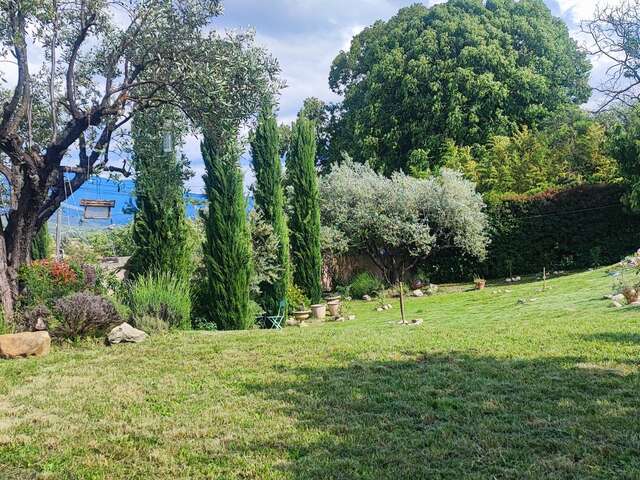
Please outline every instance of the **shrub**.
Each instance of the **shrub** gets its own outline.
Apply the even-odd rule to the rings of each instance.
[[[153,315],[144,315],[136,319],[134,323],[135,327],[147,333],[163,332],[169,330],[169,325],[166,321],[159,318]]]
[[[26,307],[40,304],[51,305],[55,299],[80,291],[85,287],[83,271],[76,266],[62,261],[46,260],[38,260],[29,265],[22,266],[19,272],[19,279],[21,290],[21,304]]]
[[[168,324],[170,328],[189,329],[191,325],[191,309],[192,305],[189,282],[173,277],[167,273],[149,274],[138,278],[132,285],[127,299],[127,303],[131,309],[133,321],[137,326],[147,316],[153,316]]]
[[[72,339],[76,339],[89,336],[95,336],[103,334],[110,328],[122,322],[121,318],[114,304],[107,298],[89,293],[81,292],[56,300],[54,304],[54,309],[58,322],[52,333],[54,337]]]
[[[383,285],[381,281],[369,272],[363,272],[355,276],[352,281],[349,290],[351,295],[355,298],[361,299],[365,295],[373,295],[382,289]]]
[[[305,310],[309,307],[310,303],[309,299],[306,297],[300,288],[294,285],[290,285],[288,289],[287,296],[288,305],[289,304],[293,310]]]
[[[28,309],[22,313],[17,323],[17,331],[29,332],[39,330],[48,330],[52,319],[52,314],[49,308],[44,305],[38,305]]]
[[[69,239],[64,242],[63,247],[65,258],[71,263],[82,265],[87,264],[97,264],[100,256],[90,244],[83,240],[72,238],[74,239]]]

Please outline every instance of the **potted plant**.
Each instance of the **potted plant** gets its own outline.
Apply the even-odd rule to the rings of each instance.
[[[340,301],[340,297],[335,298],[337,299],[329,300],[327,302],[327,306],[331,317],[338,317],[340,313],[341,302]]]
[[[297,322],[301,322],[308,319],[311,315],[311,311],[309,308],[309,301],[307,298],[299,288],[295,286],[290,286],[287,297],[290,305],[292,306],[292,314]]]
[[[481,277],[475,276],[474,279],[475,290],[481,290],[485,289],[486,285],[486,281],[485,279]]]

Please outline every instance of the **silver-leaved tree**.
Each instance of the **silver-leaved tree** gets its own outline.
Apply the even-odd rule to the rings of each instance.
[[[0,90],[2,109],[0,121],[0,172],[7,179],[11,192],[11,206],[0,237],[0,295],[6,315],[11,315],[16,297],[18,268],[28,261],[32,238],[66,198],[96,172],[129,170],[127,164],[110,165],[109,155],[135,112],[161,105],[175,105],[195,126],[205,128],[211,135],[235,129],[255,113],[266,95],[272,95],[279,87],[277,63],[267,52],[256,46],[251,32],[216,33],[211,22],[223,12],[220,0],[0,0],[0,56],[3,60],[2,72],[7,88]]]
[[[461,174],[444,168],[440,175],[423,180],[414,178],[399,172],[393,174],[391,178],[382,176],[365,164],[354,163],[348,160],[335,167],[320,182],[322,222],[326,227],[337,230],[348,242],[349,247],[352,251],[366,254],[383,273],[390,284],[404,280],[406,273],[417,264],[444,248],[454,247],[467,254],[481,258],[485,257],[488,240],[488,224],[482,198],[475,190],[474,184],[462,178]]]

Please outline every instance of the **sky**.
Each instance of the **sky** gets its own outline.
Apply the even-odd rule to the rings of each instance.
[[[289,123],[294,120],[305,98],[312,96],[328,101],[340,99],[329,90],[328,77],[331,63],[340,50],[348,49],[352,37],[367,26],[380,19],[386,20],[393,16],[400,8],[418,3],[414,0],[230,0],[225,2],[224,14],[213,23],[219,29],[255,28],[258,43],[267,48],[278,60],[287,86],[281,93],[280,102],[279,121]],[[579,33],[580,22],[592,16],[598,0],[544,0],[554,15],[563,19],[567,24],[573,36],[580,42],[584,42]],[[190,159],[196,175],[190,182],[190,188],[198,193],[203,187],[201,176],[204,169],[199,151],[198,139],[190,138],[185,146],[185,152]],[[606,67],[595,58],[592,85],[598,85]],[[249,166],[250,158],[246,154],[241,161],[245,175],[245,184],[250,185],[253,179]],[[429,0],[421,2],[429,6],[442,2],[442,0]]]

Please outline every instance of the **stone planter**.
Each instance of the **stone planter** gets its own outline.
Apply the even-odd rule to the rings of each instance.
[[[311,315],[311,310],[301,310],[292,312],[292,313],[296,321],[301,322],[308,319]]]
[[[341,296],[339,295],[331,295],[333,296],[329,296],[325,297],[325,299],[328,303],[341,300]]]
[[[480,279],[474,281],[476,291],[477,290],[484,290],[486,286],[486,280],[482,279]]]
[[[326,305],[324,304],[318,304],[314,305],[311,305],[311,309],[312,315],[314,319],[323,320],[325,319],[326,315]]]
[[[639,293],[635,288],[627,287],[626,286],[622,292],[628,304],[632,304],[637,301],[639,297]]]
[[[328,301],[327,305],[329,312],[330,316],[335,317],[339,316],[341,303],[340,305],[340,299],[338,299],[334,300]]]

